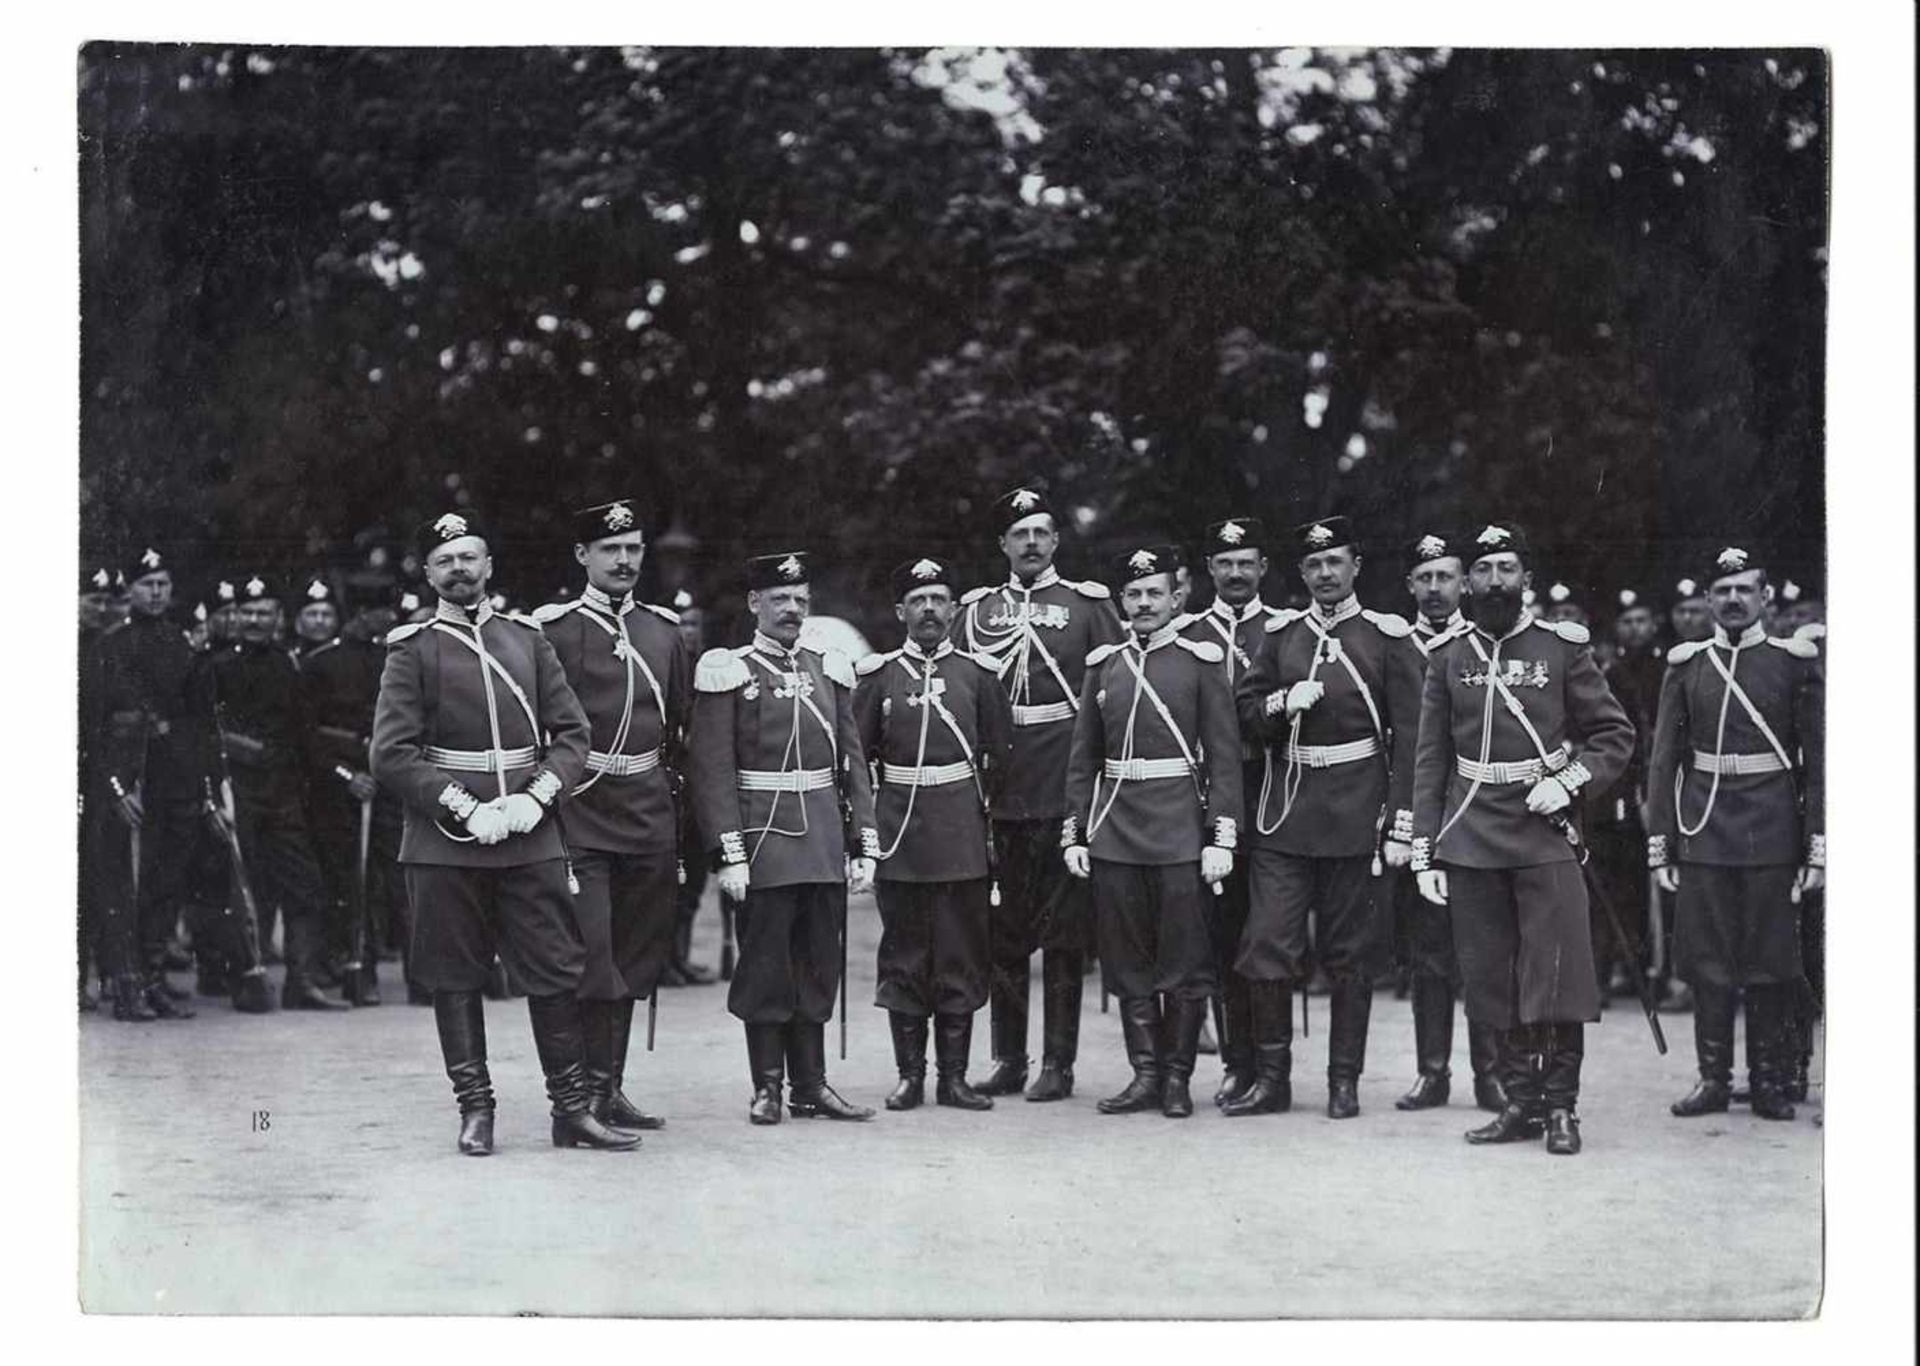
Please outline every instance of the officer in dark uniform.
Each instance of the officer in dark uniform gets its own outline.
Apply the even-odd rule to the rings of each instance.
[[[597,1117],[621,1128],[660,1129],[666,1121],[639,1109],[622,1089],[636,999],[652,996],[673,950],[679,860],[676,797],[691,699],[690,667],[672,610],[636,601],[633,593],[645,558],[646,540],[633,500],[623,498],[574,512],[575,558],[586,570],[587,584],[577,598],[544,606],[535,612],[592,726],[585,776],[566,795],[559,815],[578,886],[574,907],[586,948],[586,965],[577,993],[586,1033],[587,1067]]]
[[[493,566],[483,529],[470,514],[449,511],[423,529],[420,553],[439,603],[431,620],[389,631],[371,754],[373,775],[405,802],[406,822],[401,855],[415,916],[411,968],[433,993],[443,1058],[461,1111],[460,1152],[478,1156],[492,1152],[494,1103],[488,1068],[482,995],[497,951],[516,990],[527,995],[531,1026],[552,1109],[553,1145],[625,1150],[639,1145],[639,1133],[608,1127],[593,1115],[577,990],[585,956],[571,901],[564,844],[553,807],[584,772],[591,728],[537,622],[494,612],[485,593]]]
[[[1548,1153],[1573,1154],[1580,1150],[1577,1105],[1585,1023],[1599,1019],[1598,986],[1592,966],[1586,886],[1565,830],[1574,798],[1585,790],[1603,795],[1623,773],[1634,745],[1632,722],[1608,689],[1578,624],[1540,622],[1519,601],[1531,579],[1525,535],[1510,522],[1486,524],[1470,541],[1468,582],[1475,626],[1429,656],[1414,782],[1413,863],[1423,897],[1450,907],[1469,1020],[1503,1029],[1501,1048],[1508,1103],[1492,1121],[1466,1135],[1470,1143],[1510,1142],[1539,1135],[1544,1118]]]
[[[1407,808],[1421,661],[1405,618],[1362,608],[1352,588],[1361,560],[1350,520],[1335,515],[1297,527],[1293,536],[1301,575],[1314,601],[1307,610],[1280,612],[1265,625],[1265,642],[1235,692],[1243,732],[1260,738],[1266,754],[1250,842],[1251,906],[1236,965],[1253,985],[1258,1076],[1254,1088],[1223,1111],[1234,1116],[1285,1110],[1291,1106],[1291,985],[1307,983],[1317,962],[1331,982],[1327,1114],[1339,1120],[1359,1114],[1357,1083],[1363,1070],[1374,982],[1391,947],[1391,926],[1375,899],[1375,878],[1386,866],[1404,867],[1410,852],[1403,822],[1385,831],[1387,811]],[[1308,912],[1316,912],[1314,945],[1308,943]]]
[[[731,978],[731,962],[722,965],[725,973],[719,973],[691,959],[692,934],[709,876],[706,859],[698,854],[701,846],[691,801],[678,802],[680,875],[676,890],[676,924],[671,958],[661,974],[662,986],[708,986],[723,976]],[[672,606],[686,659],[695,660],[704,652],[705,612],[687,590],[679,589],[673,596]],[[731,910],[722,910],[730,925]]]
[[[692,793],[707,848],[718,857],[720,890],[738,904],[740,955],[729,991],[729,1011],[743,1021],[755,1089],[748,1116],[754,1124],[778,1124],[784,1062],[791,1115],[861,1121],[874,1111],[845,1102],[825,1081],[825,1032],[843,962],[847,891],[869,887],[879,849],[869,778],[852,709],[854,666],[840,651],[819,652],[798,643],[811,604],[807,553],[794,551],[758,557],[747,564],[748,604],[758,626],[747,646],[709,650],[696,664],[694,716],[689,744]]]
[[[90,964],[111,999],[113,1018],[129,1022],[148,1022],[158,1017],[146,1000],[140,969],[129,834],[132,811],[116,797],[109,783],[113,720],[108,710],[103,677],[102,642],[127,626],[114,607],[114,572],[102,564],[82,575],[79,597],[77,698],[78,704],[78,791],[81,801],[78,876],[79,906],[79,1008],[84,1013],[100,1008],[89,989]],[[136,713],[127,724],[141,728],[145,720]]]
[[[1148,544],[1122,554],[1113,571],[1132,633],[1124,643],[1100,645],[1088,656],[1069,763],[1061,838],[1067,870],[1091,883],[1104,988],[1119,1000],[1125,1044],[1134,1075],[1126,1088],[1096,1106],[1107,1115],[1154,1109],[1177,1119],[1193,1114],[1189,1085],[1209,1001],[1219,990],[1205,901],[1231,870],[1241,816],[1239,735],[1220,644],[1185,639],[1175,625],[1175,569],[1181,558],[1177,547]]]
[[[1652,965],[1646,961],[1655,927],[1652,923],[1642,812],[1646,801],[1646,764],[1651,748],[1659,689],[1666,664],[1651,606],[1635,588],[1620,589],[1613,629],[1614,655],[1603,671],[1609,687],[1636,726],[1635,746],[1625,777],[1610,795],[1583,803],[1592,854],[1591,867],[1629,931],[1643,936],[1641,941],[1615,946],[1611,929],[1602,934],[1598,916],[1594,925],[1596,966],[1606,994],[1631,995],[1639,991],[1632,975],[1647,971]]]
[[[902,647],[860,660],[854,710],[863,752],[876,772],[875,807],[880,844],[876,888],[883,929],[878,955],[877,1005],[887,1009],[900,1082],[885,1103],[888,1110],[911,1110],[923,1102],[929,1017],[934,1020],[938,1104],[977,1111],[993,1105],[967,1083],[973,1015],[987,1000],[989,975],[990,865],[989,812],[1013,742],[1010,709],[999,683],[997,661],[958,650],[947,637],[956,611],[955,576],[946,562],[923,557],[896,568],[891,579],[897,614],[909,632]]]
[[[1810,639],[1767,636],[1760,618],[1771,591],[1762,556],[1739,546],[1721,550],[1707,579],[1715,629],[1710,640],[1680,644],[1669,650],[1649,773],[1648,860],[1665,890],[1677,892],[1676,968],[1692,986],[1700,1082],[1671,1111],[1683,1117],[1726,1111],[1731,1091],[1733,1016],[1744,993],[1750,1105],[1759,1117],[1785,1121],[1796,1113],[1788,1095],[1798,1051],[1790,1029],[1795,991],[1802,975],[1797,908],[1802,896],[1824,885],[1824,679],[1818,648]]]
[[[1221,648],[1221,671],[1231,692],[1248,670],[1265,637],[1264,626],[1276,613],[1261,600],[1260,587],[1268,568],[1263,523],[1250,515],[1226,518],[1207,527],[1203,554],[1215,594],[1206,609],[1182,619],[1181,633],[1186,639],[1210,643]],[[1240,1098],[1254,1082],[1254,1052],[1249,985],[1234,966],[1249,911],[1248,861],[1238,857],[1230,874],[1218,884],[1219,894],[1207,899],[1213,950],[1221,988],[1213,1005],[1224,1075],[1212,1101],[1217,1107]],[[1256,736],[1241,735],[1242,796],[1259,791],[1262,748]]]
[[[1403,922],[1411,969],[1411,991],[1418,1076],[1408,1093],[1396,1101],[1396,1109],[1413,1110],[1437,1107],[1449,1100],[1455,1009],[1460,977],[1449,910],[1420,898],[1412,872],[1401,870],[1393,875],[1396,916]],[[1420,655],[1422,679],[1433,655],[1471,628],[1459,607],[1465,581],[1463,549],[1448,535],[1427,532],[1414,539],[1406,549],[1407,586],[1417,608],[1411,638]],[[1468,1041],[1476,1104],[1496,1114],[1507,1102],[1500,1081],[1497,1030],[1490,1024],[1468,1020]],[[1395,828],[1410,831],[1412,812],[1395,809]]]
[[[281,997],[281,1007],[324,1010],[345,1006],[322,993],[318,981],[326,950],[326,891],[309,831],[306,809],[312,727],[299,668],[273,638],[280,615],[279,591],[256,573],[239,582],[236,597],[236,641],[213,651],[216,714],[233,790],[233,811],[241,850],[259,906],[278,905],[284,915],[286,972]]]
[[[1014,723],[1012,759],[993,814],[1002,900],[991,913],[994,972],[990,992],[995,1067],[978,1089],[987,1095],[1014,1094],[1026,1086],[1031,954],[1042,949],[1043,1067],[1026,1099],[1051,1102],[1071,1095],[1086,964],[1088,910],[1085,889],[1069,883],[1057,848],[1058,823],[1065,811],[1064,777],[1086,657],[1100,645],[1119,640],[1122,632],[1105,585],[1061,578],[1052,564],[1059,544],[1058,522],[1044,483],[1036,480],[1002,495],[992,506],[993,525],[1012,572],[1005,583],[974,588],[963,594],[953,639],[962,649],[998,660]]]

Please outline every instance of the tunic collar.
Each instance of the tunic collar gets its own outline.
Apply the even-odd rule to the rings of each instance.
[[[1356,594],[1351,593],[1330,609],[1324,607],[1316,600],[1312,605],[1311,611],[1314,620],[1324,628],[1331,627],[1359,613],[1361,609]]]
[[[1136,632],[1129,637],[1128,646],[1137,653],[1144,654],[1161,648],[1175,640],[1179,633],[1179,623],[1177,618],[1143,639]]]
[[[630,591],[617,602],[607,593],[588,583],[583,591],[582,600],[588,605],[608,614],[624,615],[631,611],[634,605],[634,600]]]
[[[1530,608],[1522,607],[1513,627],[1502,636],[1498,637],[1496,643],[1503,643],[1520,635],[1533,625],[1535,618]],[[1473,628],[1474,632],[1485,638],[1492,640],[1496,639],[1483,627],[1476,623]]]
[[[489,601],[482,599],[475,610],[463,608],[443,598],[439,598],[435,610],[435,620],[473,628],[484,625],[495,613]]]
[[[1238,610],[1217,597],[1209,605],[1208,612],[1224,621],[1234,625],[1242,624],[1259,616],[1267,610],[1258,593],[1250,601]]]
[[[797,661],[798,644],[791,650],[756,628],[751,645],[755,651],[768,655],[779,661],[790,663]]]
[[[1713,643],[1725,649],[1744,648],[1760,644],[1766,637],[1764,626],[1756,621],[1736,639],[1729,637],[1723,627],[1716,624],[1713,631]]]
[[[1449,617],[1437,624],[1430,621],[1423,615],[1418,617],[1414,624],[1417,631],[1424,635],[1432,636],[1457,631],[1466,623],[1463,610],[1456,608]]]
[[[1011,575],[1006,586],[1010,591],[1026,593],[1048,587],[1061,581],[1055,566],[1050,565],[1029,584],[1023,583],[1017,575]]]
[[[903,644],[903,653],[907,658],[923,661],[936,661],[955,651],[955,647],[950,640],[943,639],[939,646],[930,654],[926,653],[913,639],[909,638]]]

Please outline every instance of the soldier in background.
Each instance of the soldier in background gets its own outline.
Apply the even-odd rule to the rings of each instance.
[[[1706,596],[1697,579],[1690,576],[1682,578],[1676,582],[1669,615],[1675,641],[1681,643],[1702,641],[1711,637],[1713,625]]]
[[[1633,976],[1649,969],[1649,951],[1664,953],[1665,945],[1655,946],[1649,874],[1645,866],[1643,813],[1647,798],[1646,771],[1665,656],[1658,640],[1658,625],[1651,604],[1634,588],[1620,589],[1612,632],[1616,652],[1603,671],[1609,688],[1635,725],[1635,744],[1624,778],[1611,792],[1582,803],[1592,854],[1591,867],[1628,931],[1644,936],[1639,942],[1615,945],[1610,928],[1603,935],[1599,917],[1593,918],[1595,960],[1605,996],[1634,996],[1640,989]]]
[[[100,1003],[90,990],[90,967],[111,997],[114,1019],[144,1023],[158,1017],[145,1000],[140,978],[128,827],[106,778],[111,718],[106,712],[102,675],[102,641],[125,627],[125,617],[114,614],[114,572],[102,563],[82,574],[78,597],[77,718],[78,757],[77,792],[80,798],[78,878],[78,1003],[81,1014],[98,1011]]]
[[[680,829],[678,846],[681,851],[679,879],[676,890],[676,922],[672,955],[661,975],[662,986],[703,986],[731,976],[732,962],[723,963],[721,973],[691,960],[691,948],[693,931],[709,876],[706,859],[700,855],[701,846],[691,802],[683,797],[677,806]],[[705,612],[686,589],[676,591],[672,605],[686,658],[696,661],[704,651]],[[732,908],[722,906],[723,918],[731,925]]]
[[[1106,586],[1064,579],[1053,566],[1059,543],[1058,519],[1043,482],[1035,481],[1003,494],[992,506],[993,525],[1011,573],[1005,583],[974,588],[963,595],[953,638],[962,649],[998,660],[1014,726],[1012,754],[993,817],[1002,899],[991,915],[994,971],[990,992],[994,1069],[978,1088],[983,1095],[1017,1094],[1027,1085],[1030,959],[1036,948],[1042,951],[1043,1048],[1041,1070],[1026,1098],[1038,1102],[1062,1100],[1072,1093],[1088,942],[1088,901],[1084,888],[1071,884],[1059,857],[1058,822],[1065,813],[1065,776],[1086,659],[1098,646],[1116,641],[1121,633]]]

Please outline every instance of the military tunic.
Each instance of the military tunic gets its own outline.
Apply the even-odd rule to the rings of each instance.
[[[1407,965],[1415,975],[1440,979],[1457,991],[1460,971],[1454,947],[1451,908],[1433,905],[1420,898],[1412,871],[1403,868],[1392,873],[1397,927],[1407,948]],[[1434,623],[1421,616],[1414,620],[1411,639],[1419,652],[1422,684],[1433,655],[1472,626],[1458,609],[1444,622]],[[1393,827],[1403,839],[1411,836],[1411,810],[1407,810],[1405,823],[1396,808]]]

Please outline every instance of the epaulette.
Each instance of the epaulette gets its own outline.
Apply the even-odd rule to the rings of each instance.
[[[1541,618],[1536,618],[1534,624],[1555,634],[1562,640],[1572,644],[1581,645],[1589,643],[1591,636],[1588,628],[1575,622],[1567,621],[1554,622]]]
[[[1175,644],[1204,662],[1210,664],[1219,664],[1225,659],[1224,649],[1217,643],[1202,640],[1196,641],[1176,636]]]
[[[851,689],[857,685],[852,661],[846,653],[835,647],[820,651],[823,671],[830,680],[844,688]]]
[[[746,662],[728,648],[714,648],[703,653],[696,664],[694,680],[695,691],[716,693],[729,692],[746,684],[750,676]]]
[[[1108,643],[1095,648],[1086,658],[1085,664],[1087,668],[1094,668],[1099,666],[1121,647],[1119,643]]]
[[[1684,664],[1708,647],[1708,641],[1689,641],[1674,644],[1668,651],[1666,656],[1669,667],[1675,667]]]
[[[568,601],[547,603],[535,608],[531,615],[537,621],[543,624],[556,620],[577,609],[583,599],[576,598]]]
[[[642,607],[674,625],[678,625],[680,621],[679,613],[668,607],[652,603],[640,603]]]
[[[1199,614],[1184,612],[1174,618],[1169,624],[1172,629],[1177,632],[1187,629],[1200,620]]]
[[[978,601],[996,589],[997,585],[984,585],[968,590],[962,594],[960,601],[961,605],[968,606]]]
[[[1786,651],[1795,658],[1810,659],[1819,657],[1819,648],[1813,639],[1796,635],[1787,637],[1767,637],[1767,644]]]
[[[516,610],[498,614],[509,620],[535,631],[544,631],[541,621],[534,616]]]
[[[901,654],[901,650],[897,649],[893,651],[870,653],[855,663],[856,674],[864,677],[880,669],[888,662]]]
[[[1110,589],[1106,585],[1093,581],[1074,581],[1065,579],[1061,581],[1083,596],[1097,600],[1110,600],[1112,596]]]
[[[386,645],[390,647],[401,643],[427,627],[428,622],[419,622],[399,625],[392,628],[386,633]]]
[[[1400,639],[1409,636],[1413,629],[1411,623],[1397,614],[1376,611],[1362,608],[1361,615],[1389,638]]]
[[[1825,624],[1820,622],[1809,622],[1796,629],[1792,634],[1797,638],[1816,641],[1823,640],[1827,634],[1827,628]]]
[[[1264,626],[1264,630],[1270,633],[1279,631],[1307,614],[1301,609],[1284,608],[1275,610],[1269,617]]]

